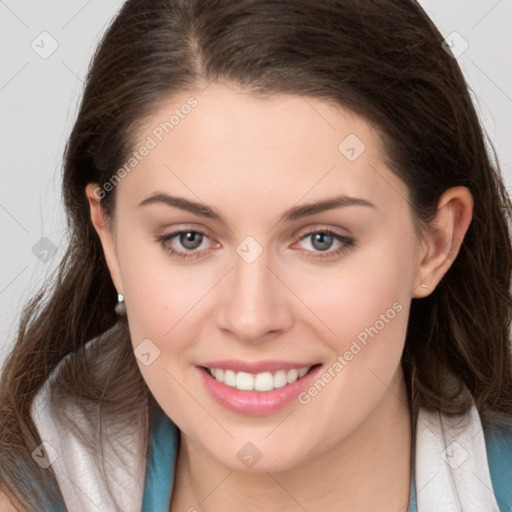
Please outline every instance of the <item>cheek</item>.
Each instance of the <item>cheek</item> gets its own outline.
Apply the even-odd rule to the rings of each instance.
[[[199,265],[192,267],[179,264],[161,248],[157,242],[142,240],[138,242],[132,234],[119,241],[120,265],[128,315],[132,329],[134,342],[141,337],[152,337],[163,340],[171,336],[174,329],[185,317],[193,316],[195,307],[214,282],[211,268]]]
[[[130,334],[140,370],[152,393],[160,403],[173,396],[172,405],[167,404],[165,408],[169,414],[171,409],[177,413],[190,401],[190,396],[182,393],[184,388],[188,388],[190,373],[183,375],[181,369],[192,361],[191,355],[195,345],[201,338],[200,331],[204,324],[208,294],[218,280],[217,270],[208,265],[191,267],[178,265],[161,249],[139,243],[134,243],[130,240],[125,244],[119,243],[120,264],[127,309]],[[141,358],[141,354],[151,354]]]
[[[199,337],[198,333],[202,323],[198,316],[201,312],[200,302],[209,287],[200,280],[190,279],[190,273],[180,272],[179,267],[168,266],[166,272],[165,267],[145,266],[138,257],[132,260],[127,256],[123,283],[126,290],[129,331],[140,371],[153,396],[170,417],[179,423],[181,428],[191,429],[196,422],[195,415],[200,413],[191,404],[191,396],[184,390],[191,389],[192,373],[182,371],[191,362],[189,355]]]
[[[348,349],[352,340],[358,339],[363,343],[370,337],[378,335],[400,345],[404,340],[407,318],[403,313],[410,305],[412,284],[416,270],[414,236],[406,237],[402,229],[400,237],[389,236],[375,237],[371,244],[360,247],[334,266],[313,272],[298,271],[287,276],[291,282],[297,283],[294,289],[299,297],[304,297],[307,307],[317,318],[317,324],[323,324],[322,335],[339,354]]]
[[[333,286],[312,306],[332,332],[323,336],[322,340],[329,350],[331,356],[321,375],[302,395],[298,397],[312,437],[322,439],[318,449],[326,449],[355,429],[369,417],[389,389],[393,390],[393,396],[399,392],[392,383],[400,364],[407,328],[410,299],[406,282],[399,270],[405,268],[396,261],[396,267],[385,266],[369,269],[364,273],[344,279],[345,286]],[[327,415],[326,408],[331,409]]]

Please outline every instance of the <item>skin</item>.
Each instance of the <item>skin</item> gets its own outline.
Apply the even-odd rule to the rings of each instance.
[[[451,265],[471,220],[473,202],[470,192],[461,186],[448,189],[441,197],[434,229],[416,230],[405,184],[385,166],[386,153],[378,134],[366,121],[343,108],[318,99],[293,96],[260,97],[224,84],[212,84],[205,89],[183,92],[166,99],[138,132],[141,145],[159,124],[193,95],[199,103],[116,187],[117,201],[113,224],[108,223],[92,183],[86,187],[93,224],[98,232],[115,287],[125,296],[129,326],[134,349],[148,337],[161,353],[148,367],[137,361],[143,376],[159,404],[180,429],[182,435],[170,510],[280,510],[395,511],[407,508],[410,484],[410,412],[400,363],[411,299],[429,295]],[[327,368],[348,350],[356,336],[377,321],[396,302],[402,308],[335,377],[305,406],[296,401],[279,412],[257,417],[238,414],[221,407],[206,391],[196,367],[200,362],[223,359],[315,361]],[[182,229],[206,231],[198,258],[183,259],[171,256],[155,237]],[[279,221],[283,212],[291,207],[322,200],[341,194],[364,199],[374,207],[357,205],[340,207],[291,221]],[[205,203],[222,217],[223,221],[205,218],[164,204],[136,205],[156,191]],[[328,229],[356,241],[352,247],[334,239],[326,251],[307,234]],[[337,147],[351,133],[365,143],[365,150],[352,162]],[[235,249],[249,235],[264,249],[256,260],[248,264]],[[237,452],[249,441],[261,452],[261,459],[249,470],[237,457]],[[166,245],[187,253],[178,236]],[[344,252],[330,259],[318,257],[344,246]]]
[[[9,493],[4,493],[0,490],[0,509],[4,512],[24,512],[27,510],[21,503],[13,494]]]

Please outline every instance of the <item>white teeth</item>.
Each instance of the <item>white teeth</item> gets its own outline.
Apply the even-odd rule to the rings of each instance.
[[[274,378],[270,372],[265,372],[263,373],[257,374],[254,380],[255,381],[254,386],[254,390],[259,391],[269,391],[274,389]]]
[[[254,379],[253,375],[245,372],[238,372],[236,375],[236,388],[240,390],[249,390],[249,391],[254,389]]]
[[[234,371],[230,370],[225,370],[224,375],[224,384],[231,387],[235,387],[236,385],[236,375]],[[215,375],[213,375],[216,379],[216,372],[215,370]]]
[[[275,388],[279,388],[284,386],[287,385],[286,372],[285,370],[280,370],[275,373],[274,378],[274,386]]]
[[[289,369],[287,373],[287,381],[289,385],[298,379],[298,370],[296,369]]]
[[[273,390],[294,382],[305,375],[311,367],[305,367],[300,369],[280,370],[273,372],[264,372],[257,374],[252,374],[245,372],[235,372],[231,370],[226,370],[213,368],[209,368],[210,373],[217,381],[222,382],[226,385],[231,387],[235,387],[240,390],[251,391],[255,390],[261,392]]]
[[[303,368],[299,370],[298,371],[298,377],[300,378],[304,376],[307,372],[310,369],[308,368]]]

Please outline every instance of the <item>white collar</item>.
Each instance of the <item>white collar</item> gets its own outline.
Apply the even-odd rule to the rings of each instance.
[[[141,418],[140,423],[132,423],[123,430],[111,422],[103,421],[102,437],[109,440],[100,461],[96,460],[97,418],[88,417],[80,407],[73,403],[66,404],[65,413],[81,426],[92,442],[91,450],[80,437],[61,420],[54,409],[50,399],[51,383],[57,380],[63,361],[55,369],[36,395],[32,404],[31,415],[40,435],[44,451],[35,449],[32,456],[36,462],[47,466],[51,463],[68,512],[102,512],[120,510],[124,512],[141,512],[146,465],[147,440],[143,434],[148,428],[148,418]],[[106,485],[100,477],[100,463],[108,480]],[[89,341],[86,345],[94,343],[97,339]]]
[[[418,512],[458,511],[469,512],[500,512],[496,501],[491,480],[482,425],[476,408],[473,404],[470,411],[461,418],[454,418],[421,408],[418,417],[416,440],[416,461],[415,465],[416,489]]]

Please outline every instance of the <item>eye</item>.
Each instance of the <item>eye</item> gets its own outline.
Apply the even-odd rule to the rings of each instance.
[[[181,230],[169,234],[156,236],[156,241],[160,243],[164,250],[175,257],[182,258],[198,258],[206,247],[202,247],[205,240],[210,238],[204,232],[197,230]],[[175,248],[177,245],[184,249]]]
[[[208,247],[207,240],[211,240],[207,234],[199,230],[190,230],[181,230],[168,234],[156,236],[156,239],[167,253],[174,257],[185,259],[201,257]],[[300,237],[299,243],[309,239],[311,249],[307,249],[305,255],[308,257],[313,257],[325,260],[338,257],[355,245],[355,241],[351,238],[329,229],[323,229],[309,232]],[[334,246],[338,247],[333,250],[330,249]],[[220,245],[212,241],[216,246]]]
[[[355,241],[351,238],[328,229],[323,229],[321,230],[311,231],[301,237],[300,241],[310,240],[310,247],[312,248],[307,250],[306,255],[308,257],[314,257],[322,259],[331,259],[339,256],[352,247],[355,246]],[[333,246],[337,247],[333,250],[330,250]]]

